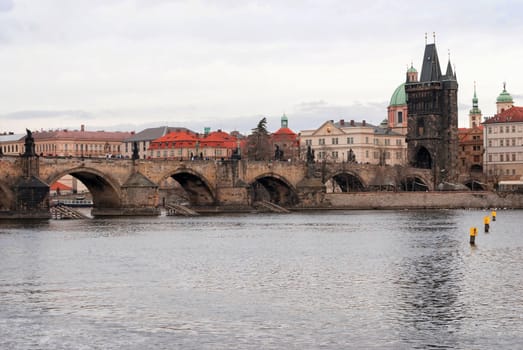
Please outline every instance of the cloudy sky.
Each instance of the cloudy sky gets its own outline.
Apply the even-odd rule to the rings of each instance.
[[[33,129],[79,128],[82,123],[89,130],[137,130],[157,125],[185,126],[199,132],[205,126],[217,129],[250,131],[263,116],[267,117],[269,131],[277,130],[283,112],[289,117],[290,127],[296,131],[315,128],[328,119],[366,120],[377,124],[386,117],[386,109],[392,92],[405,78],[405,72],[411,61],[419,71],[427,32],[429,44],[435,31],[438,51],[444,70],[449,56],[456,68],[459,85],[460,126],[465,126],[476,80],[480,106],[485,116],[495,114],[495,100],[505,82],[517,105],[523,105],[523,44],[523,2],[516,0],[435,1],[337,0],[15,0],[0,0],[0,131],[22,132],[27,128]]]

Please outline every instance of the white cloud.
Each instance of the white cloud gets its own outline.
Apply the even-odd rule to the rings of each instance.
[[[60,111],[84,111],[87,122],[109,127],[127,125],[131,127],[153,122],[186,123],[190,129],[208,122],[214,128],[237,124],[251,129],[261,115],[271,116],[278,126],[281,113],[288,113],[291,125],[297,130],[341,117],[378,123],[386,117],[386,104],[395,88],[403,81],[406,67],[411,61],[420,70],[425,31],[432,43],[432,30],[436,31],[440,59],[445,69],[448,49],[456,66],[460,88],[460,121],[465,119],[472,98],[473,82],[477,81],[480,108],[488,115],[495,112],[494,101],[505,80],[514,97],[523,94],[523,84],[518,57],[523,57],[523,49],[517,45],[523,24],[512,15],[523,8],[517,1],[478,1],[452,2],[447,0],[422,4],[412,0],[394,3],[393,8],[388,1],[369,1],[364,4],[358,1],[324,0],[255,1],[209,0],[190,1],[144,0],[19,0],[15,2],[0,0],[0,63],[2,78],[0,89],[0,129],[18,131],[32,125],[36,128],[54,128],[60,125],[48,125],[66,119]],[[59,111],[55,118],[15,119],[16,111]],[[313,112],[300,110],[302,101],[329,101]],[[70,124],[77,124],[75,117],[83,114],[73,114]]]

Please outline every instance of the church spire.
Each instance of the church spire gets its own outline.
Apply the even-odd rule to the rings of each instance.
[[[472,101],[472,108],[469,113],[469,128],[473,128],[480,125],[481,120],[481,111],[478,106],[478,100],[476,92],[476,82],[474,82],[474,93]]]

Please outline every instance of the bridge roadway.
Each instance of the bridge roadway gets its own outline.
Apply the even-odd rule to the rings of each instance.
[[[32,157],[28,158],[4,156],[0,158],[0,212],[23,212],[49,209],[49,186],[64,176],[69,174],[81,181],[91,193],[94,205],[93,215],[158,215],[164,192],[175,186],[183,188],[191,207],[221,206],[238,207],[250,206],[256,200],[266,200],[287,207],[312,207],[320,204],[325,192],[340,192],[363,191],[390,186],[407,190],[433,190],[431,171],[427,169],[366,165],[351,163],[316,163],[268,161],[261,162],[245,161],[183,161],[156,159],[147,160],[84,158],[58,158]],[[38,190],[46,195],[36,196]]]

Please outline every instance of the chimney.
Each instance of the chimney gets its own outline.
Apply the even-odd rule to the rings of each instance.
[[[355,126],[354,120],[350,120],[350,124],[351,126]]]
[[[344,120],[345,119],[340,119],[339,124],[341,125],[339,126],[344,126],[345,125]]]
[[[84,132],[85,131],[85,127],[82,123],[81,127],[81,131]]]
[[[366,121],[364,120],[362,120],[362,126],[366,126]]]

